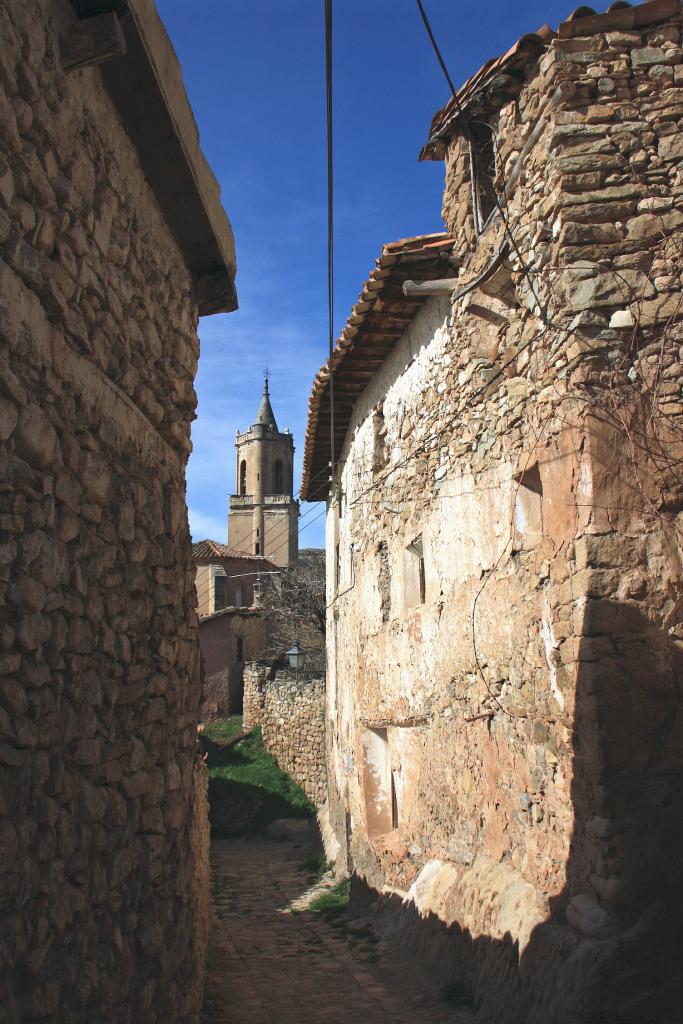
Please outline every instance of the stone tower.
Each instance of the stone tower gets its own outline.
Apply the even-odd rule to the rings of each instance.
[[[265,557],[279,566],[291,565],[297,560],[299,504],[293,497],[293,466],[294,448],[293,437],[289,431],[279,432],[270,401],[268,381],[266,374],[263,394],[256,420],[248,430],[236,435],[236,494],[231,496],[228,519],[228,542],[230,547]]]

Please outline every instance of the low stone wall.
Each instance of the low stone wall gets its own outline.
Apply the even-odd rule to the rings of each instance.
[[[274,756],[281,768],[299,784],[316,807],[321,807],[327,795],[324,725],[325,684],[322,678],[310,678],[302,674],[297,677],[293,672],[280,672],[270,679],[271,669],[267,664],[251,662],[244,666],[244,728],[249,730],[260,724],[266,749]]]

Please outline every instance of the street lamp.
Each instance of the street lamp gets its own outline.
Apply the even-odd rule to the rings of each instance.
[[[295,639],[292,648],[288,651],[286,655],[288,659],[290,667],[296,671],[298,677],[298,671],[303,668],[305,663],[306,653],[302,648],[300,648],[298,639]]]

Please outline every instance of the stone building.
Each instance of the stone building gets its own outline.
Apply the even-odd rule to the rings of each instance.
[[[268,644],[268,618],[260,607],[236,607],[230,606],[199,619],[199,635],[204,674],[204,681],[199,716],[201,723],[208,723],[243,711],[244,675],[246,662],[264,657]]]
[[[198,1015],[208,914],[206,782],[195,755],[197,709],[200,693],[194,576],[185,502],[185,470],[194,415],[198,316],[235,308],[233,239],[214,178],[203,157],[178,62],[151,0],[7,0],[0,7],[0,581],[3,612],[0,627],[0,856],[1,899],[0,964],[3,1021],[195,1022]]]
[[[228,542],[230,546],[257,555],[264,556],[279,566],[292,565],[298,558],[298,529],[299,505],[293,494],[294,441],[289,429],[279,432],[270,401],[268,379],[266,375],[263,395],[256,419],[248,431],[236,434],[236,473],[237,493],[231,496],[228,520]]]
[[[197,611],[200,618],[214,613],[228,607],[250,607],[254,605],[259,574],[269,574],[277,572],[276,565],[263,558],[233,549],[227,545],[211,540],[204,540],[193,544],[192,555],[195,568],[195,582],[197,593]]]
[[[374,897],[377,912],[412,940],[437,975],[487,1020],[529,1024],[554,1021],[664,1024],[680,1015],[682,982],[675,952],[681,927],[683,737],[681,724],[683,453],[681,250],[683,243],[683,55],[679,0],[656,0],[635,6],[617,2],[603,15],[581,6],[555,32],[546,26],[482,68],[435,117],[421,158],[445,160],[444,216],[448,232],[386,245],[311,395],[301,498],[328,501],[328,649],[327,710],[330,818],[341,848],[339,860]],[[330,374],[335,378],[338,465],[332,490],[320,483],[329,451]]]
[[[199,714],[201,722],[205,723],[242,711],[243,677],[245,660],[262,657],[266,648],[266,617],[261,607],[258,582],[262,574],[277,573],[275,564],[257,556],[240,552],[214,541],[204,540],[193,544],[200,646],[204,670],[204,682]]]

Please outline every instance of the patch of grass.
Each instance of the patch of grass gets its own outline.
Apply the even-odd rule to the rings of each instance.
[[[275,760],[263,747],[261,731],[258,726],[235,746],[223,751],[216,750],[207,744],[207,763],[209,770],[209,797],[215,834],[234,834],[262,827],[279,818],[305,818],[315,815],[315,809],[301,788],[293,779],[280,769]],[[225,743],[239,735],[242,730],[242,716],[234,716],[214,723],[204,731],[213,744]],[[231,829],[231,818],[234,818],[235,829]]]
[[[350,879],[338,883],[331,889],[315,898],[309,905],[307,909],[311,912],[322,916],[329,920],[335,920],[345,913],[348,905],[350,892]]]
[[[320,852],[309,857],[299,864],[300,869],[308,874],[310,883],[319,881],[327,871],[331,869],[332,864],[327,861],[324,853]]]
[[[216,743],[224,743],[240,734],[243,730],[243,717],[240,715],[233,715],[228,718],[218,720],[206,726],[202,733]]]

